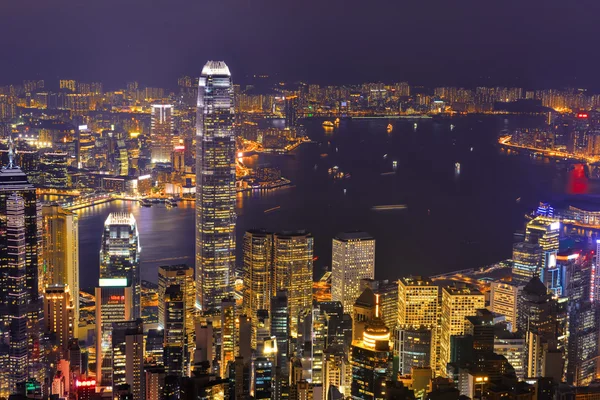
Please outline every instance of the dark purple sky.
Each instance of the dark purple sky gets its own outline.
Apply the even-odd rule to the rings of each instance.
[[[122,85],[128,79],[150,85],[175,86],[177,77],[183,74],[198,75],[206,59],[223,59],[230,65],[236,81],[243,83],[245,75],[256,73],[280,74],[282,79],[300,79],[320,83],[353,83],[365,81],[408,81],[427,85],[450,84],[515,84],[527,87],[557,87],[568,85],[600,89],[600,26],[598,19],[600,4],[597,0],[229,0],[0,0],[0,85],[38,77],[53,81],[61,77],[87,81],[100,80],[109,86]]]

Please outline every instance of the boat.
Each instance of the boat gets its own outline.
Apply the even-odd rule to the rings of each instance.
[[[452,124],[450,124],[450,131],[454,131],[452,130],[456,127]]]
[[[418,126],[419,125],[415,122],[413,125],[413,129],[416,130]]]
[[[398,164],[398,162],[397,161],[393,161],[392,166],[394,167],[392,168],[397,168]]]
[[[460,174],[460,170],[461,166],[459,162],[456,162],[455,165],[455,172],[456,174]]]
[[[165,202],[166,207],[169,208],[176,207],[178,206],[176,201],[173,199],[167,199]]]
[[[373,205],[372,210],[377,211],[385,211],[398,210],[402,210],[407,208],[407,205],[403,204],[398,204],[396,205],[382,205],[374,206]]]
[[[143,199],[139,201],[141,206],[144,207],[150,207],[152,206],[152,202],[147,199]]]
[[[384,154],[383,158],[386,159],[388,155],[387,153],[385,154]]]
[[[391,123],[387,125],[387,133],[391,133],[393,129],[393,127]]]
[[[339,125],[340,121],[339,117],[338,119],[337,117],[336,120],[334,122],[335,125]]]
[[[324,121],[322,124],[323,127],[327,128],[331,128],[335,127],[335,124],[333,122],[329,121]]]
[[[380,174],[381,176],[394,175],[397,173],[395,171],[391,171],[389,172],[385,172]]]
[[[275,211],[281,208],[281,206],[278,206],[271,208],[264,211],[265,214],[268,213]]]
[[[323,153],[319,155],[321,156],[319,157],[324,158],[328,156],[328,154],[327,153]]]

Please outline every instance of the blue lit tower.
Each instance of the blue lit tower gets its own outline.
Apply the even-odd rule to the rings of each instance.
[[[234,112],[233,89],[230,71],[223,61],[209,61],[203,68],[199,81],[197,110],[196,167],[196,252],[197,306],[205,310],[216,305],[220,305],[222,299],[231,293],[234,280],[236,211],[235,213],[236,156],[235,135],[233,130]]]

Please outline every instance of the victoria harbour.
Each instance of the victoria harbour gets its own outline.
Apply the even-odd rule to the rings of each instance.
[[[523,228],[524,216],[540,202],[562,198],[568,191],[568,173],[564,166],[556,166],[553,162],[503,154],[496,145],[500,131],[544,124],[544,117],[512,116],[470,116],[442,120],[418,120],[398,120],[392,121],[394,131],[387,133],[388,119],[343,120],[335,130],[324,130],[320,120],[306,120],[308,135],[313,141],[286,155],[260,154],[244,158],[244,163],[252,167],[268,164],[280,168],[283,176],[292,180],[292,186],[268,191],[247,191],[237,195],[237,251],[241,254],[241,237],[247,229],[257,228],[273,230],[306,229],[315,235],[315,280],[331,265],[331,237],[343,230],[367,230],[376,237],[377,279],[391,279],[414,270],[415,265],[425,275],[488,265],[511,256],[514,232]],[[131,211],[137,220],[140,234],[142,279],[155,282],[158,266],[181,263],[194,264],[194,203],[180,202],[178,208],[167,208],[162,205],[141,208],[137,202],[116,201],[79,210],[81,287],[92,287],[97,280],[100,244],[99,230],[110,212]],[[351,178],[334,179],[328,171],[336,165]],[[404,204],[403,210],[375,211],[373,206]],[[589,185],[590,195],[598,188]],[[460,162],[460,173],[454,167]]]

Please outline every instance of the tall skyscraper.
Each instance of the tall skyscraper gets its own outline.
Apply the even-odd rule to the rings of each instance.
[[[490,299],[490,310],[495,313],[505,316],[506,322],[510,324],[512,333],[517,331],[517,326],[518,300],[522,287],[508,283],[500,282],[491,282]]]
[[[143,323],[141,319],[136,320],[115,322],[112,323],[112,344],[113,388],[126,384],[130,385],[130,389],[133,396],[133,400],[145,400],[144,382],[145,383],[143,368],[144,365],[143,348],[144,339],[143,334]]]
[[[164,354],[163,358],[167,375],[183,376],[186,370],[186,355],[187,351],[186,347],[185,324],[186,311],[184,295],[179,285],[172,285],[167,288],[164,297],[165,301],[164,334]]]
[[[465,334],[465,317],[476,315],[477,310],[485,308],[485,296],[477,290],[466,287],[451,287],[442,287],[441,320],[441,326],[439,342],[440,348],[439,371],[442,376],[446,376],[446,366],[450,362],[451,342],[451,337]]]
[[[262,230],[250,230],[245,233],[243,241],[244,290],[243,295],[243,313],[247,315],[251,320],[252,326],[252,348],[256,349],[257,316],[259,310],[270,310],[270,303],[273,292],[272,286],[273,264],[273,234]]]
[[[280,388],[283,393],[287,390],[289,369],[288,364],[290,356],[289,349],[290,327],[288,311],[288,296],[287,291],[278,291],[274,297],[272,297],[270,306],[271,314],[271,335],[274,336],[277,344],[277,350],[275,364],[277,373],[275,374],[276,386]]]
[[[133,297],[132,312],[133,318],[141,318],[141,283],[139,258],[141,249],[136,221],[132,213],[111,213],[105,221],[100,254],[100,279],[125,278],[132,286]]]
[[[534,276],[541,277],[542,273],[542,255],[543,251],[540,245],[536,243],[522,242],[518,242],[513,245],[513,268],[512,270],[513,282],[518,285],[526,285]]]
[[[174,122],[173,113],[173,105],[169,104],[153,104],[151,108],[151,131],[150,138],[152,143],[151,146],[151,158],[153,163],[162,162],[166,163],[171,161],[171,154],[173,150],[173,145],[172,141],[173,137]]]
[[[560,222],[551,218],[543,217],[537,217],[529,222],[526,227],[526,231],[525,240],[527,243],[536,244],[540,246],[543,252],[541,262],[542,273],[556,266],[556,259],[559,248]],[[543,275],[541,276],[542,282],[546,283],[546,280]]]
[[[429,279],[416,276],[401,278],[398,282],[398,324],[401,328],[410,327],[417,327],[425,326],[430,328],[438,324],[438,298],[439,288]]]
[[[45,288],[44,301],[44,315],[45,331],[54,334],[56,339],[56,345],[61,349],[63,358],[67,356],[70,339],[74,337],[77,327],[74,323],[74,307],[68,285],[64,284],[57,284],[55,285],[50,285]]]
[[[96,304],[96,376],[97,386],[106,390],[112,387],[113,371],[112,348],[112,322],[128,321],[132,319],[132,287],[126,278],[100,278],[99,285],[95,290]]]
[[[296,337],[298,321],[298,318],[301,312],[310,309],[312,305],[313,263],[313,256],[314,238],[310,233],[303,231],[297,232],[284,232],[275,234],[274,239],[274,290],[288,290],[288,301],[291,335]]]
[[[11,140],[9,151],[9,164],[0,170],[0,215],[4,216],[0,221],[0,257],[3,261],[0,266],[0,332],[8,344],[7,353],[1,355],[8,358],[8,380],[5,375],[3,381],[8,383],[8,390],[15,391],[17,383],[24,381],[30,376],[30,365],[36,362],[33,356],[33,347],[39,345],[39,326],[42,306],[39,291],[38,277],[39,267],[38,250],[41,245],[41,210],[37,203],[35,188],[28,181],[26,176],[14,162],[14,152]]]
[[[332,300],[341,302],[344,308],[345,313],[352,314],[352,308],[354,303],[360,294],[360,279],[373,279],[375,268],[375,239],[369,234],[365,232],[346,232],[338,234],[333,240],[332,251]]]
[[[213,306],[219,306],[222,299],[232,292],[234,280],[235,254],[236,241],[235,236],[236,214],[235,210],[236,184],[236,153],[235,134],[233,128],[234,115],[233,92],[231,74],[226,64],[221,61],[209,61],[203,68],[199,82],[197,107],[196,170],[196,251],[197,307],[205,310]]]
[[[78,218],[76,214],[66,210],[55,204],[42,206],[43,234],[42,268],[43,274],[40,278],[40,284],[44,287],[48,285],[68,285],[68,290],[74,310],[74,326],[77,327],[79,320],[79,250],[78,227]]]

